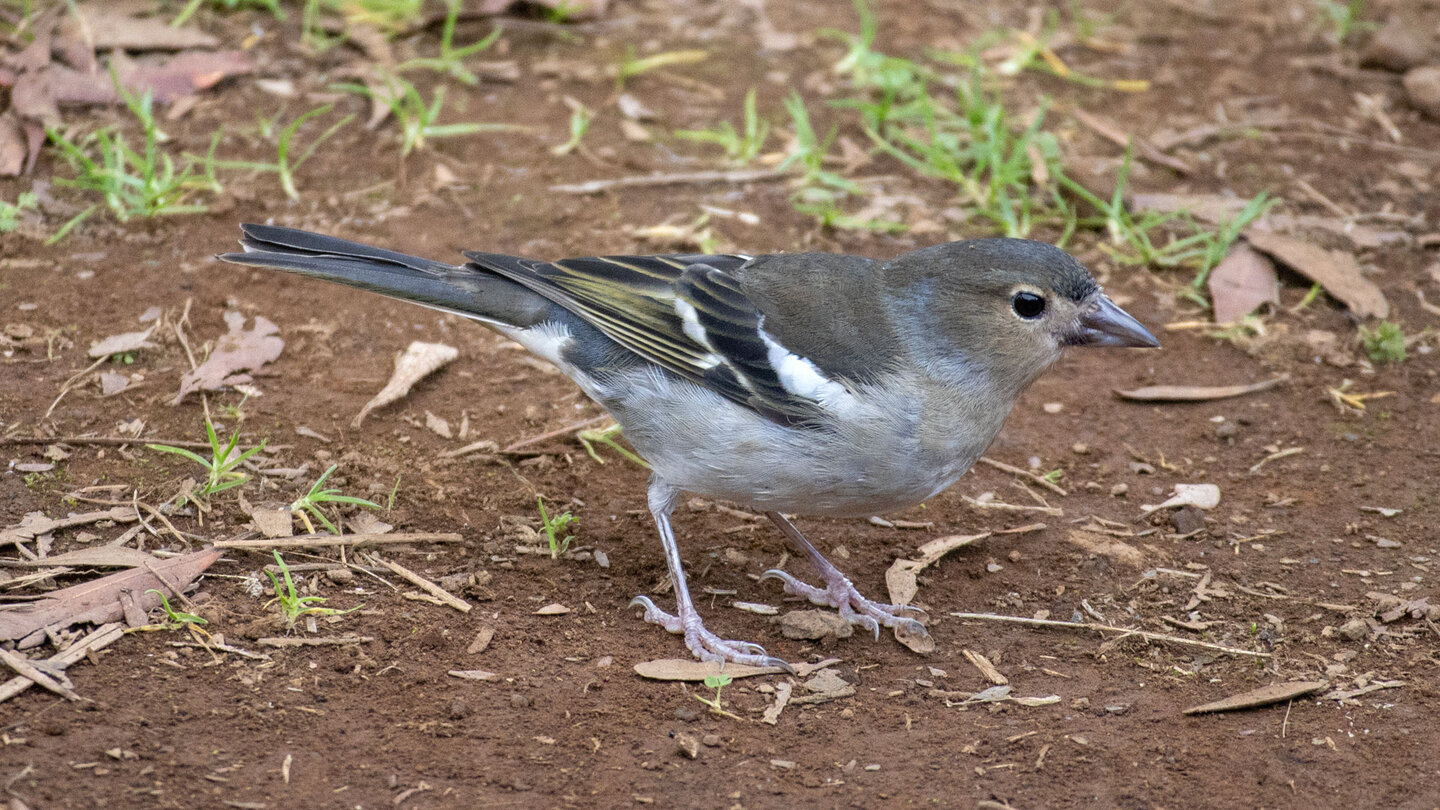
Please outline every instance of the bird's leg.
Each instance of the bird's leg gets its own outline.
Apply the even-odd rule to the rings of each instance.
[[[771,511],[765,514],[790,541],[793,546],[808,559],[826,585],[824,589],[808,585],[786,572],[776,569],[767,570],[762,578],[775,578],[781,580],[787,593],[805,598],[818,605],[836,608],[843,619],[872,631],[878,639],[880,626],[891,628],[904,625],[909,633],[920,636],[927,635],[923,625],[912,616],[924,616],[924,611],[916,607],[875,602],[861,595],[850,580],[815,548],[791,522],[778,512]]]
[[[701,661],[729,662],[760,667],[777,667],[793,672],[788,662],[767,655],[761,646],[748,642],[722,639],[706,629],[690,595],[680,555],[670,522],[670,515],[679,499],[679,491],[657,477],[652,477],[648,493],[648,504],[661,538],[677,605],[677,615],[661,611],[648,596],[635,596],[630,605],[645,607],[644,620],[661,626],[671,633],[684,635],[687,647]]]

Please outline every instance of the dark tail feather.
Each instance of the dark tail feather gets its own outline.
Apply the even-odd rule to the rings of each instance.
[[[460,267],[306,231],[273,226],[243,224],[241,243],[246,252],[221,254],[219,258],[230,263],[274,268],[327,280],[475,318],[524,328],[545,320],[553,304],[541,296],[499,276],[469,267]]]

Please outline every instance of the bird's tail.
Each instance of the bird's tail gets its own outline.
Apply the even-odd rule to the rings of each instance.
[[[473,265],[456,266],[302,230],[267,225],[243,224],[241,244],[245,252],[221,254],[219,259],[238,264],[267,267],[320,278],[504,326],[527,327],[543,321],[554,304],[522,286]]]

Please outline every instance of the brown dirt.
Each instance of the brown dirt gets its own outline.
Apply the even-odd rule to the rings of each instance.
[[[537,78],[533,66],[550,59],[604,65],[629,42],[710,49],[707,63],[630,84],[674,128],[734,118],[745,88],[760,85],[763,109],[776,111],[789,86],[823,86],[838,47],[827,40],[772,58],[759,57],[747,13],[723,3],[616,3],[615,17],[572,38],[527,25],[504,35],[525,80],[449,91],[468,118],[536,125],[546,136],[492,135],[441,141],[398,165],[395,144],[352,126],[301,170],[302,202],[289,204],[269,177],[231,183],[229,205],[206,215],[86,227],[57,247],[0,236],[0,320],[56,334],[54,355],[32,345],[0,364],[0,422],[8,435],[113,435],[117,422],[144,419],[146,438],[197,438],[201,404],[166,405],[187,362],[173,339],[136,359],[144,385],[114,399],[82,386],[41,418],[94,339],[133,329],[146,307],[190,308],[190,334],[200,341],[221,334],[227,306],[275,320],[289,343],[241,408],[243,434],[282,445],[275,466],[342,464],[337,486],[382,500],[402,475],[390,522],[405,530],[461,531],[466,543],[389,553],[432,578],[475,572],[471,614],[409,600],[373,580],[315,584],[332,606],[365,608],[320,627],[375,637],[361,647],[272,650],[266,663],[172,647],[176,633],[134,633],[70,673],[83,704],[34,690],[0,707],[0,779],[28,807],[435,807],[788,806],[1241,807],[1431,807],[1440,804],[1436,625],[1406,619],[1344,635],[1337,628],[1375,613],[1370,591],[1432,597],[1440,507],[1433,480],[1440,444],[1435,353],[1371,370],[1353,345],[1354,322],[1331,300],[1270,319],[1271,336],[1251,351],[1192,331],[1166,331],[1162,352],[1074,352],[1025,395],[990,456],[1065,472],[1064,516],[1041,531],[993,537],[947,558],[923,576],[918,601],[929,609],[938,649],[926,657],[860,636],[817,646],[788,640],[766,618],[727,608],[730,599],[781,603],[776,585],[753,580],[783,554],[779,536],[719,511],[686,511],[677,518],[694,588],[737,592],[704,599],[710,627],[792,660],[834,656],[855,697],[786,710],[774,727],[755,722],[777,677],[735,682],[723,696],[741,722],[703,712],[696,688],[638,678],[632,664],[685,655],[681,641],[639,621],[626,604],[665,576],[643,500],[644,471],[617,459],[599,466],[568,439],[549,440],[532,459],[436,460],[449,442],[423,428],[427,411],[504,445],[599,413],[564,378],[541,373],[487,331],[448,316],[324,284],[215,263],[242,221],[274,220],[444,259],[460,247],[544,256],[656,250],[627,231],[711,204],[756,212],[762,224],[715,221],[723,246],[754,251],[817,248],[888,256],[936,238],[821,230],[788,207],[783,185],[669,187],[578,198],[547,192],[550,183],[710,166],[696,147],[634,144],[620,138],[608,80]],[[1119,56],[1072,48],[1063,55],[1092,74],[1152,78],[1157,90],[1131,97],[1030,76],[1027,85],[1141,131],[1179,130],[1249,109],[1364,132],[1347,140],[1301,123],[1280,134],[1214,141],[1183,155],[1202,169],[1184,181],[1152,167],[1136,181],[1149,190],[1273,192],[1295,213],[1328,213],[1295,185],[1300,179],[1346,208],[1433,217],[1439,126],[1407,108],[1396,75],[1347,67],[1355,54],[1320,37],[1311,3],[1215,2],[1213,16],[1159,0],[1138,0],[1118,18],[1133,48]],[[885,568],[935,536],[1022,525],[968,509],[960,498],[990,491],[1023,502],[1007,475],[982,467],[927,505],[895,517],[935,523],[931,532],[893,530],[857,521],[801,521],[869,594],[883,595]],[[64,492],[89,484],[126,483],[157,503],[190,471],[181,460],[138,449],[79,446],[52,474],[0,474],[0,520],[9,525],[31,510],[65,514]],[[897,54],[968,40],[996,23],[1023,25],[1027,4],[906,2],[881,8],[882,47]],[[957,621],[951,610],[1070,618],[1087,605],[1110,622],[1272,653],[1264,662],[1086,634]],[[232,552],[202,582],[211,629],[243,648],[276,631],[242,581],[268,558]],[[167,131],[195,152],[223,122],[230,147],[263,155],[248,126],[281,104],[246,81],[223,87]],[[533,515],[536,491],[580,516],[579,543],[608,553],[611,566],[514,554],[500,518]],[[1315,699],[1224,715],[1181,716],[1184,708],[1280,680],[1321,679],[1352,688],[1357,678],[1405,683],[1350,700]],[[416,338],[458,346],[457,362],[354,431],[348,421],[388,375],[394,354]],[[1085,233],[1073,247],[1152,326],[1194,316],[1172,293],[1174,278],[1112,264]],[[1412,242],[1362,254],[1411,335],[1434,323],[1413,294],[1435,256]],[[255,49],[262,71],[321,92],[354,53],[306,57],[294,46],[297,14]],[[1154,383],[1243,384],[1284,372],[1292,381],[1265,393],[1203,405],[1122,403],[1108,389]],[[1138,519],[1178,482],[1218,483],[1224,496],[1200,533],[1178,539],[1168,518]],[[989,685],[961,654],[967,648],[987,655],[1024,696],[1059,695],[1056,705],[949,706],[934,690],[976,692]],[[1093,515],[1154,533],[1129,540],[1144,556],[1139,566],[1067,543],[1073,520]],[[569,118],[562,92],[604,111],[585,140],[590,155],[551,156]],[[776,19],[787,32],[854,25],[843,5],[803,2]],[[228,495],[207,522],[177,517],[180,528],[212,539],[239,535],[247,522]],[[1379,94],[1405,136],[1402,150],[1355,111],[1354,93]],[[1323,392],[1349,378],[1360,391],[1395,391],[1358,414],[1341,414]],[[1175,628],[1202,572],[1222,594],[1199,605],[1203,634]],[[1313,328],[1338,335],[1347,368],[1319,361],[1300,337]],[[261,16],[200,16],[206,28],[238,41]],[[272,478],[246,488],[250,501],[293,499],[301,483]],[[940,185],[917,180],[912,187],[939,211],[954,202]],[[1084,129],[1065,130],[1079,152],[1115,154]],[[225,429],[241,396],[227,391],[208,400]],[[37,462],[44,446],[7,445],[6,461]],[[462,185],[436,193],[429,179],[442,164]],[[492,683],[447,677],[456,668],[498,672]],[[680,734],[706,739],[695,760],[680,755]],[[465,650],[487,624],[495,641],[475,656]],[[1289,277],[1283,305],[1296,305],[1306,287]],[[1304,451],[1253,469],[1266,455],[1293,446]],[[573,609],[560,617],[532,613],[557,600]],[[329,445],[296,433],[301,425],[334,438]],[[1389,519],[1361,507],[1402,508]],[[2,182],[4,200],[28,186]]]

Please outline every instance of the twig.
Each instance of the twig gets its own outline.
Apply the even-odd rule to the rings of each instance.
[[[339,637],[268,637],[258,639],[256,643],[262,646],[281,648],[316,646],[336,646],[358,644],[372,642],[375,638],[367,636],[348,635]]]
[[[581,429],[585,428],[610,418],[607,413],[602,415],[579,421],[554,430],[518,441],[502,449],[501,452],[513,452],[522,448]],[[461,451],[451,451],[457,453]]]
[[[1146,640],[1200,648],[1235,655],[1263,658],[1270,658],[1272,654],[1247,650],[1146,631],[1093,623],[1080,623],[1046,619],[1039,619],[989,614],[954,612],[949,615],[959,618],[965,619],[1011,623],[1041,627],[1061,628],[1069,630],[1088,630],[1119,633],[1123,636],[1137,636]]]
[[[53,411],[64,397],[78,380],[103,364],[110,358],[106,356],[96,360],[90,365],[65,381],[62,385],[58,395],[48,408],[41,420],[42,422],[48,419]]]
[[[28,679],[41,687],[71,700],[77,701],[81,699],[73,690],[36,668],[31,661],[24,656],[0,647],[0,662],[8,666],[21,676]]]
[[[706,171],[643,175],[590,181],[585,183],[552,185],[548,190],[553,192],[575,194],[591,194],[617,188],[649,187],[680,184],[719,183],[741,183],[779,179],[789,176],[790,172],[771,169],[760,170]]]
[[[1003,472],[1023,477],[1038,485],[1050,490],[1061,496],[1068,496],[1068,491],[1046,478],[1026,470],[982,456],[979,461]]]
[[[1003,512],[1026,513],[1037,513],[1055,517],[1063,517],[1063,510],[1057,507],[1017,505],[990,500],[981,501],[967,496],[961,498],[971,507],[978,510],[990,510]]]
[[[299,535],[290,537],[243,540],[222,540],[212,543],[214,548],[240,550],[301,549],[427,542],[446,543],[463,542],[463,537],[457,533],[442,533],[416,532],[412,533],[384,534],[362,533],[340,536],[321,534]]]
[[[105,446],[120,446],[152,443],[190,449],[211,449],[210,443],[204,441],[168,440],[149,438],[109,437],[59,437],[51,438],[29,437],[0,437],[0,445],[61,444]],[[288,449],[290,445],[267,445],[267,449]],[[237,445],[237,452],[250,448]]]
[[[370,555],[369,558],[373,563],[385,566],[397,575],[408,581],[462,613],[467,613],[472,609],[472,605],[455,596],[429,580],[397,563],[386,560],[375,555]]]
[[[202,644],[194,642],[181,642],[173,641],[169,644],[174,647],[202,648],[208,650],[219,650],[239,655],[246,658],[258,660],[270,660],[270,656],[266,654],[255,653],[226,643],[213,641],[207,644]]]
[[[45,663],[51,668],[63,670],[84,658],[91,652],[102,649],[120,638],[124,635],[123,623],[117,622],[103,625],[81,640],[73,644],[65,650],[50,658]],[[0,703],[23,692],[35,683],[28,677],[20,676],[0,684]]]

